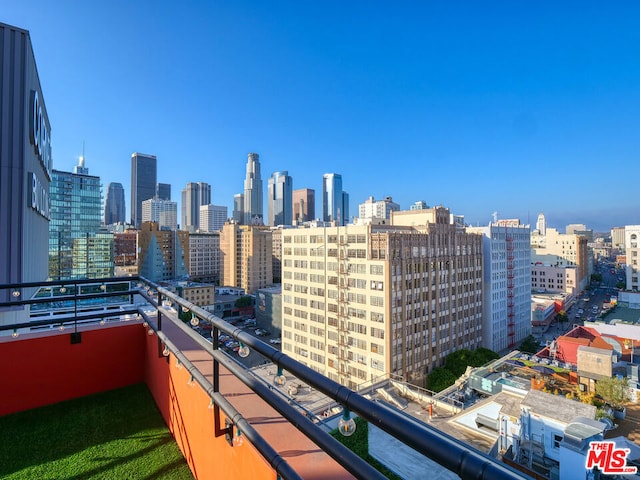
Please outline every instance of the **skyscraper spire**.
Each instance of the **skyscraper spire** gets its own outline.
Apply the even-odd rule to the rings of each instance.
[[[249,153],[246,168],[246,177],[244,183],[244,219],[243,223],[248,225],[255,224],[263,224],[263,193],[259,157],[258,153]]]

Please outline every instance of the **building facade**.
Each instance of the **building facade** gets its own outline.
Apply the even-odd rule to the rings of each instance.
[[[499,220],[486,227],[471,227],[467,229],[470,233],[478,233],[483,235],[484,298],[482,331],[483,335],[483,346],[497,352],[502,352],[511,349],[523,341],[531,332],[531,285],[532,279],[531,270],[530,225],[521,225],[519,220]]]
[[[628,226],[625,226],[625,239],[624,243],[625,247],[626,265],[626,290],[630,290],[635,292],[639,291],[640,283],[640,269],[638,264],[639,258],[639,253],[640,225],[632,225]]]
[[[262,183],[259,156],[257,153],[249,153],[246,168],[246,175],[244,183],[244,194],[243,223],[247,225],[263,225],[263,187]]]
[[[177,203],[169,200],[162,200],[155,198],[142,201],[142,222],[156,222],[161,230],[177,230],[178,226],[177,221]]]
[[[227,206],[218,206],[209,204],[200,206],[199,222],[199,231],[205,233],[219,232],[227,220]]]
[[[177,294],[189,302],[201,307],[214,305],[215,301],[215,286],[209,284],[194,282],[178,282],[175,288],[176,288]]]
[[[220,233],[193,233],[189,235],[189,268],[188,272],[190,278],[202,282],[219,283],[221,267],[220,262],[221,257],[220,244]]]
[[[142,202],[155,197],[156,192],[157,178],[157,160],[156,156],[134,152],[131,157],[131,223],[134,227],[140,229],[142,222]]]
[[[158,183],[156,187],[156,197],[161,200],[171,200],[171,184],[163,183]]]
[[[540,213],[537,218],[536,227],[536,233],[542,236],[546,235],[547,224],[545,216],[543,213]]]
[[[244,193],[234,194],[234,202],[233,207],[232,218],[235,223],[243,223],[244,219]]]
[[[126,213],[124,189],[121,183],[115,182],[111,182],[108,186],[105,200],[104,217],[104,224],[107,225],[126,222]]]
[[[107,232],[99,233],[102,226],[102,193],[100,177],[88,175],[88,170],[82,163],[75,168],[75,173],[53,170],[50,192],[51,202],[51,220],[49,228],[49,279],[60,280],[108,277],[113,276],[114,267],[113,260],[113,235]]]
[[[134,230],[126,230],[128,231],[114,233],[114,264],[116,268],[121,267],[129,267],[137,265],[137,232]]]
[[[564,267],[549,266],[538,263],[531,265],[531,287],[534,292],[539,292],[578,294],[577,267],[573,266],[562,266]]]
[[[625,227],[613,227],[611,230],[611,241],[612,247],[615,251],[617,253],[624,251],[625,245]]]
[[[182,212],[181,225],[181,229],[189,232],[193,232],[197,231],[200,225],[200,206],[211,204],[211,188],[209,184],[202,182],[189,182],[182,191],[182,201],[181,208]]]
[[[145,222],[137,233],[138,256],[139,274],[154,282],[184,279],[188,276],[187,269],[189,262],[189,233],[184,231],[177,231],[161,230],[156,222]]]
[[[450,224],[448,209],[440,208],[429,211],[429,221],[414,216],[414,226],[366,225],[339,227],[288,229],[282,231],[283,254],[282,278],[282,347],[284,352],[313,369],[351,388],[385,374],[396,374],[411,382],[423,384],[429,371],[440,365],[448,354],[460,348],[474,349],[482,343],[482,236],[470,234]]]
[[[243,288],[249,294],[254,293],[257,289],[266,287],[271,285],[273,280],[272,267],[272,244],[271,231],[266,227],[232,224],[225,224],[222,230],[220,238],[221,260],[223,285]]]
[[[293,222],[297,224],[308,221],[311,221],[315,219],[315,190],[306,188],[302,189],[293,190],[292,194],[293,212]]]
[[[273,173],[268,181],[268,226],[292,225],[292,205],[293,181],[291,176],[289,176],[287,171],[279,171]]]
[[[531,262],[551,266],[577,266],[577,286],[579,290],[583,290],[588,284],[590,275],[589,254],[586,237],[581,235],[569,234],[561,234],[554,228],[546,228],[546,236],[536,235],[531,236],[532,251],[531,256]]]
[[[374,197],[370,196],[365,202],[359,205],[359,219],[366,219],[389,220],[391,215],[391,211],[400,211],[400,205],[392,201],[392,197],[388,196],[385,199],[376,201]]]
[[[272,267],[273,283],[277,284],[281,283],[282,269],[282,228],[274,228],[271,230],[272,238]]]
[[[334,173],[328,173],[323,175],[323,220],[329,222],[335,222],[336,226],[341,226],[347,224],[349,219],[348,194],[343,191],[342,175]]]
[[[51,127],[38,74],[30,36],[27,30],[0,23],[0,43],[3,53],[3,62],[0,71],[0,138],[0,243],[0,284],[45,281],[48,275],[48,251],[47,247],[50,213],[50,184],[52,172],[51,139]],[[28,307],[17,306],[8,308],[0,308],[0,322],[28,321]],[[0,294],[0,302],[7,302],[14,298],[9,290],[2,290]],[[34,292],[29,288],[20,292],[21,297],[27,298]]]

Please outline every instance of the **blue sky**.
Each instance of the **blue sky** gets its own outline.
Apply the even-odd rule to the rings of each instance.
[[[417,200],[446,206],[473,224],[487,225],[496,210],[501,218],[517,218],[534,224],[539,212],[544,212],[551,227],[581,222],[598,231],[625,224],[640,224],[640,207],[637,192],[640,113],[640,2],[418,2],[358,1],[345,2],[137,1],[54,1],[3,0],[0,21],[30,30],[52,132],[54,168],[71,171],[86,144],[86,166],[106,184],[115,180],[124,184],[129,212],[130,156],[135,151],[158,155],[158,181],[172,184],[172,199],[179,201],[180,191],[191,180],[211,183],[213,204],[232,206],[233,194],[242,192],[247,152],[260,153],[265,193],[269,174],[288,169],[296,188],[313,188],[320,199],[322,173],[340,172],[351,201],[351,215],[370,194],[379,199],[390,194],[404,209]]]

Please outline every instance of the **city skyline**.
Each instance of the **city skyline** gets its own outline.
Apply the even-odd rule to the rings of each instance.
[[[550,226],[561,228],[568,223],[583,223],[597,231],[624,224],[640,224],[640,210],[634,197],[633,171],[638,144],[637,135],[640,68],[634,58],[640,34],[632,21],[640,11],[637,5],[578,6],[494,7],[470,3],[458,12],[445,6],[390,7],[374,2],[363,12],[354,6],[331,4],[320,6],[270,7],[240,3],[211,6],[183,6],[178,10],[161,5],[151,13],[139,5],[128,5],[126,16],[108,5],[75,7],[37,2],[7,2],[1,21],[28,29],[38,54],[38,70],[52,123],[53,168],[67,170],[77,163],[85,140],[87,162],[103,183],[122,182],[130,199],[127,163],[132,151],[150,152],[157,156],[159,173],[177,189],[194,180],[211,184],[215,192],[212,203],[232,208],[233,194],[242,191],[245,154],[258,151],[265,176],[286,169],[294,180],[294,188],[320,189],[323,172],[340,172],[348,186],[351,213],[367,198],[392,196],[405,210],[417,200],[447,207],[473,225],[488,225],[493,212],[534,225],[538,213],[544,212]],[[119,39],[109,34],[113,24],[132,32],[142,20],[153,28]],[[260,81],[246,74],[247,66],[260,74]],[[127,74],[131,71],[149,72],[139,78]]]

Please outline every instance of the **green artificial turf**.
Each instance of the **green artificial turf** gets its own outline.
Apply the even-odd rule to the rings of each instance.
[[[145,384],[127,387],[27,411],[0,417],[0,479],[193,479],[188,466],[165,424]]]

